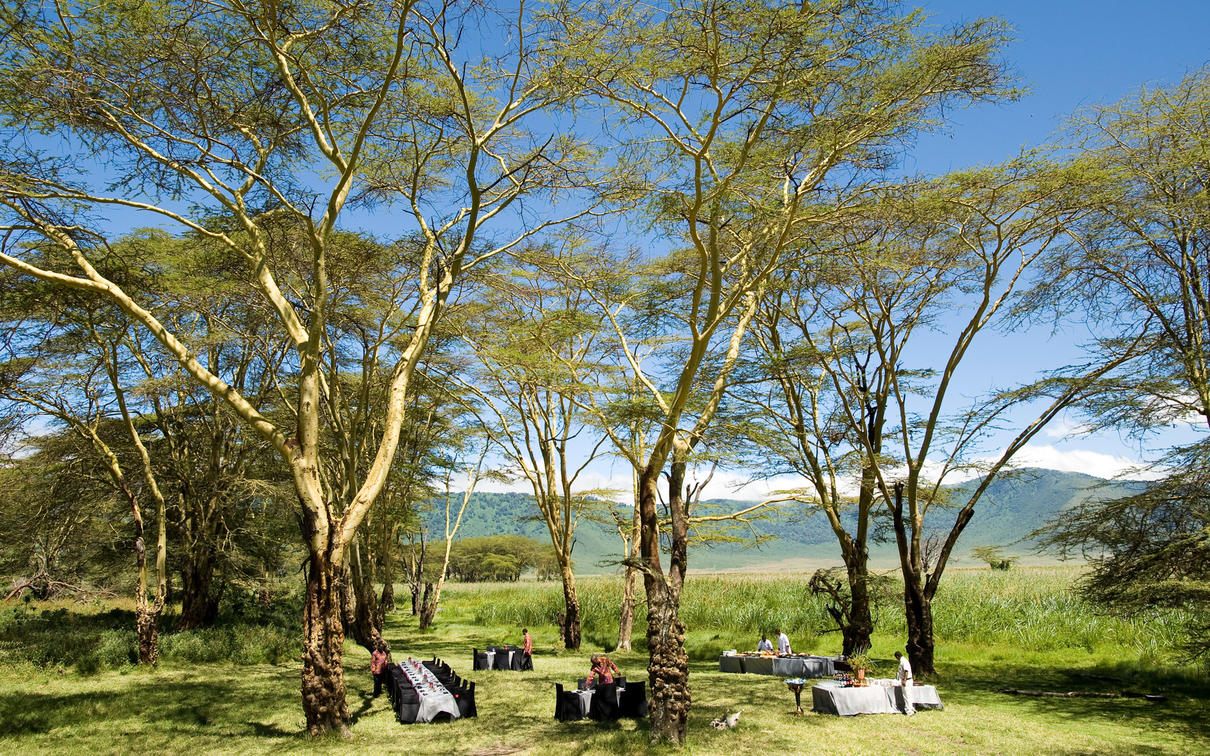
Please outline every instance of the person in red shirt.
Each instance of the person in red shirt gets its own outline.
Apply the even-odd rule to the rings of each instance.
[[[594,687],[598,684],[608,684],[614,682],[614,676],[619,674],[619,669],[606,655],[593,655],[591,658],[592,667],[586,682],[586,687]]]
[[[527,628],[523,628],[523,642],[521,668],[522,671],[532,671],[533,667],[532,660],[533,642]]]
[[[371,654],[370,669],[374,678],[374,685],[373,696],[377,697],[381,692],[383,685],[386,681],[388,656],[385,643],[379,642]]]

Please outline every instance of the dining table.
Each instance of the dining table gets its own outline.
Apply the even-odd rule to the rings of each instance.
[[[441,682],[434,673],[417,660],[408,659],[397,664],[419,696],[419,707],[417,711],[415,721],[420,722],[431,722],[446,715],[451,719],[460,718],[461,714],[455,697]]]
[[[897,680],[867,679],[867,686],[853,686],[836,680],[827,680],[816,683],[812,689],[813,711],[844,716],[884,713],[902,713],[904,700],[902,687]],[[915,709],[942,709],[943,705],[935,687],[931,685],[915,684],[911,692]]]

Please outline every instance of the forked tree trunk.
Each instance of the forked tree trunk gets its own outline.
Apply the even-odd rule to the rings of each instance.
[[[562,630],[564,647],[569,650],[578,650],[581,644],[581,617],[574,573],[569,562],[565,562],[561,559],[561,570],[565,609]]]
[[[349,717],[342,663],[344,635],[341,619],[339,573],[328,551],[317,552],[313,550],[309,557],[303,618],[302,695],[304,712],[309,733],[316,736],[335,731],[343,734],[347,732]]]

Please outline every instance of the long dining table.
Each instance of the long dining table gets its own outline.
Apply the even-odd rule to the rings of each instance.
[[[431,722],[438,718],[448,715],[449,720],[460,718],[461,714],[455,697],[430,669],[426,668],[420,661],[409,659],[397,665],[408,679],[419,698],[419,703],[414,722]]]

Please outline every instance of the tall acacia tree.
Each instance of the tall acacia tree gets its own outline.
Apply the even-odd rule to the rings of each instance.
[[[483,19],[450,3],[406,1],[387,3],[318,1],[286,5],[179,0],[156,4],[82,6],[17,2],[4,7],[0,71],[6,144],[21,145],[0,164],[0,203],[5,242],[0,261],[27,277],[102,295],[153,335],[189,376],[226,404],[269,443],[290,470],[300,506],[307,553],[301,698],[309,732],[347,731],[349,716],[341,659],[343,641],[338,588],[350,542],[385,483],[396,453],[409,383],[451,292],[464,272],[554,220],[527,217],[518,198],[576,184],[580,145],[545,114],[566,95],[551,80],[522,8],[510,22],[509,45],[486,63],[468,30]],[[269,418],[206,365],[198,350],[97,267],[94,259],[108,247],[104,229],[93,220],[114,212],[139,213],[224,247],[242,266],[291,350],[292,394],[287,420]],[[362,197],[393,203],[404,211],[390,218],[420,240],[406,295],[416,301],[413,324],[397,341],[388,370],[386,408],[370,464],[337,489],[324,475],[321,420],[331,387],[325,370],[333,240],[350,201]],[[49,136],[62,160],[46,158],[17,136],[36,131]],[[292,287],[285,284],[284,263],[299,258],[306,261]],[[487,225],[509,218],[509,233],[485,239]],[[47,251],[47,265],[26,253],[35,246]],[[299,231],[291,240],[277,237],[274,226]],[[526,132],[530,122],[545,133]],[[570,215],[592,212],[579,205]]]
[[[1144,437],[1165,426],[1192,428],[1200,436],[1192,443],[1164,451],[1156,466],[1164,476],[1133,497],[1085,505],[1053,524],[1044,541],[1061,552],[1087,551],[1095,564],[1083,587],[1099,604],[1116,611],[1131,612],[1150,606],[1208,607],[1208,600],[1206,474],[1210,443],[1203,434],[1210,426],[1210,137],[1210,68],[1201,68],[1174,85],[1146,89],[1117,103],[1092,107],[1075,115],[1059,146],[1084,175],[1083,213],[1066,226],[1066,236],[1049,263],[1050,297],[1087,316],[1104,337],[1097,346],[1104,358],[1122,355],[1136,333],[1142,336],[1140,355],[1106,378],[1102,388],[1085,407],[1090,422]],[[1191,627],[1190,646],[1198,655],[1210,651],[1210,626]]]
[[[818,202],[831,177],[845,184],[860,170],[886,160],[885,148],[931,122],[936,106],[997,93],[1002,83],[996,56],[1004,34],[998,23],[978,22],[929,39],[917,34],[918,17],[902,17],[881,1],[724,3],[673,0],[669,2],[593,3],[555,6],[552,21],[564,29],[570,50],[565,85],[589,92],[624,113],[610,128],[633,148],[635,160],[651,159],[649,209],[658,229],[682,247],[650,271],[653,287],[623,302],[600,303],[618,332],[622,360],[659,406],[659,429],[642,458],[630,460],[639,471],[640,561],[648,603],[652,741],[683,742],[690,703],[684,629],[677,610],[686,567],[689,511],[683,488],[686,463],[715,418],[761,293],[770,275],[830,211]],[[682,339],[675,357],[651,373],[636,360],[619,313],[628,307],[655,308],[660,300],[675,304],[665,328]],[[657,487],[668,464],[668,570],[661,563],[661,523]],[[705,395],[701,404],[691,408],[690,399]]]
[[[26,405],[41,416],[61,424],[89,444],[97,462],[111,485],[127,506],[133,531],[129,544],[135,558],[135,622],[140,664],[155,665],[158,659],[158,620],[167,600],[167,565],[166,506],[148,448],[138,430],[122,377],[130,354],[127,335],[130,325],[111,308],[97,305],[94,297],[76,295],[74,304],[60,309],[61,318],[42,331],[43,339],[24,344],[19,354],[0,363],[0,398]],[[149,599],[145,508],[148,501],[153,504],[156,532],[153,560],[156,579],[154,599]],[[28,342],[28,334],[16,340]],[[132,446],[134,454],[122,453]],[[132,467],[138,471],[133,477],[129,472]]]
[[[596,459],[604,438],[585,421],[591,416],[581,406],[586,387],[579,384],[567,363],[590,372],[598,349],[599,321],[587,311],[588,294],[545,275],[543,267],[553,267],[547,257],[568,255],[568,250],[553,251],[543,248],[518,256],[516,264],[498,279],[499,286],[482,302],[483,315],[475,332],[465,334],[479,366],[476,376],[464,386],[479,399],[488,435],[531,488],[539,514],[547,529],[563,588],[564,606],[560,628],[565,649],[579,649],[581,641],[580,609],[572,557],[576,529],[583,509],[593,506],[589,491],[577,490],[578,475]],[[524,261],[533,255],[538,264]]]
[[[994,389],[970,402],[955,397],[955,382],[970,362],[971,346],[996,327],[1016,327],[1038,303],[1027,286],[1073,210],[1072,173],[1024,157],[1007,165],[950,176],[935,182],[890,189],[839,227],[839,236],[824,250],[836,272],[800,285],[813,288],[804,306],[785,307],[799,298],[775,301],[768,322],[794,334],[793,349],[770,329],[766,340],[778,369],[776,389],[783,433],[777,448],[791,448],[838,535],[850,573],[864,574],[862,522],[855,539],[839,523],[838,490],[846,475],[859,481],[858,516],[866,519],[874,506],[884,506],[893,526],[903,576],[908,655],[919,674],[933,673],[932,603],[953,549],[989,485],[1007,469],[1014,455],[1063,410],[1087,398],[1115,361],[1053,367],[1051,372],[1021,386]],[[957,473],[976,476],[964,501],[947,501],[940,489],[946,479]],[[998,448],[988,449],[988,438],[1009,423],[1020,429]],[[934,558],[926,563],[925,540],[929,530],[945,534]]]

